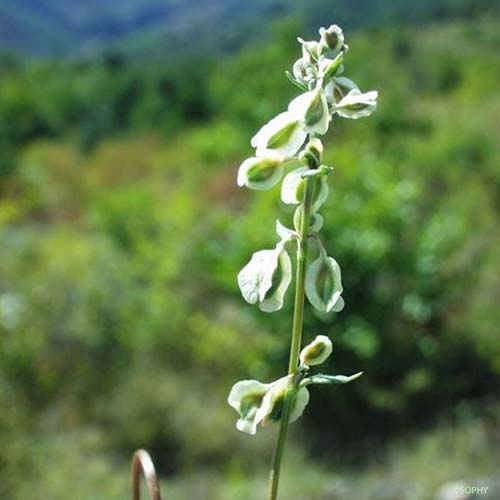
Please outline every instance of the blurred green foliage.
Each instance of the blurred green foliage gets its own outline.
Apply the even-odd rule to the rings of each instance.
[[[70,468],[89,469],[77,482],[105,491],[102,498],[117,498],[123,494],[116,480],[133,449],[144,445],[154,453],[162,473],[185,473],[205,463],[226,474],[234,498],[249,498],[241,481],[269,455],[271,436],[267,430],[253,440],[236,433],[233,412],[224,402],[232,382],[242,378],[270,379],[282,374],[286,364],[292,297],[279,314],[265,315],[242,302],[234,279],[253,251],[274,244],[275,217],[288,224],[293,213],[281,206],[275,191],[256,196],[234,185],[238,163],[251,152],[247,139],[262,124],[284,108],[294,91],[283,76],[287,61],[295,60],[297,23],[282,23],[273,44],[246,49],[230,59],[186,63],[186,68],[143,64],[116,56],[88,62],[24,62],[5,57],[0,64],[0,475],[0,497],[10,499],[65,498],[61,478]],[[499,21],[490,20],[372,31],[352,36],[347,72],[366,90],[380,90],[380,107],[373,119],[351,123],[337,121],[326,146],[327,162],[336,168],[331,178],[332,197],[324,209],[326,246],[342,267],[347,309],[333,318],[319,318],[309,311],[306,320],[306,339],[320,333],[331,335],[335,345],[330,372],[365,371],[365,376],[346,390],[327,393],[318,387],[302,425],[301,444],[318,458],[359,462],[373,442],[433,424],[445,415],[454,423],[465,403],[482,415],[499,392],[500,346],[498,339],[500,280],[498,250],[500,243],[500,163]],[[320,491],[300,490],[305,498],[333,498],[331,482]],[[420,447],[404,467],[424,467],[426,454]],[[218,500],[228,495],[199,481]],[[28,492],[26,484],[38,484],[38,493]],[[449,478],[436,474],[432,487]],[[202,498],[193,482],[191,498]],[[81,498],[97,495],[82,487]],[[453,474],[460,474],[462,465],[450,466]],[[478,474],[490,473],[487,460]],[[312,482],[323,473],[311,469]],[[379,498],[407,498],[396,493]]]

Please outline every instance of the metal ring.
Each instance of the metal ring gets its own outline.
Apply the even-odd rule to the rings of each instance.
[[[150,500],[161,500],[161,497],[158,480],[154,465],[148,452],[142,449],[139,449],[134,453],[132,461],[131,478],[132,476],[132,500],[140,500],[140,488],[141,476],[143,475],[146,481],[148,491]]]

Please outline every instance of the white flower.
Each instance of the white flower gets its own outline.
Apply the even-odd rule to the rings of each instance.
[[[248,264],[242,269],[238,275],[238,282],[242,295],[247,302],[251,304],[259,303],[260,309],[265,312],[272,312],[281,309],[286,291],[291,282],[292,274],[292,268],[290,258],[284,247],[284,241],[282,241],[272,250],[262,250],[254,253]]]
[[[323,27],[319,29],[319,33],[321,37],[320,44],[322,50],[325,51],[331,50],[332,51],[339,51],[344,44],[344,35],[342,29],[337,25],[332,25],[327,29]]]
[[[338,312],[343,309],[344,302],[340,296],[343,290],[341,282],[341,272],[338,263],[331,257],[326,256],[322,249],[319,257],[309,265],[306,272],[305,285],[305,293],[310,303],[318,310],[322,312]]]
[[[317,77],[317,70],[316,66],[303,60],[304,59],[300,58],[294,64],[292,69],[293,75],[297,81],[309,88],[315,85]]]
[[[273,151],[269,150],[259,157],[252,157],[245,160],[239,167],[237,182],[239,186],[246,186],[251,189],[262,190],[270,189],[280,181],[283,175],[284,168],[283,164],[284,160],[283,156]]]
[[[363,94],[359,89],[351,89],[349,93],[338,102],[334,109],[340,117],[355,119],[371,115],[376,108],[378,93],[377,91],[371,91]]]
[[[236,424],[237,430],[251,434],[255,434],[257,425],[259,423],[256,419],[257,411],[261,407],[263,399],[270,384],[264,384],[255,380],[245,380],[237,383],[233,386],[228,397],[228,404],[232,407],[239,413],[240,417]]]
[[[268,150],[272,150],[284,156],[292,156],[296,154],[306,139],[307,133],[296,114],[291,113],[287,111],[278,115],[261,128],[257,134],[251,139],[251,144],[256,150],[257,156],[264,156],[268,154]]]
[[[320,56],[320,43],[316,41],[306,41],[299,37],[297,39],[302,46],[302,59],[307,63],[311,64],[317,62]]]
[[[303,178],[303,174],[311,170],[307,167],[301,167],[288,173],[283,180],[281,191],[281,199],[286,204],[298,204],[302,202],[304,196],[304,192],[306,184],[306,179]],[[317,183],[315,188],[314,199],[312,206],[312,211],[317,212],[328,196],[329,190],[327,180],[324,175],[318,175],[311,181]]]
[[[329,128],[330,116],[325,92],[320,81],[316,88],[297,97],[289,104],[288,111],[294,116],[300,119],[307,133],[312,133],[325,134]]]
[[[331,355],[332,351],[332,343],[330,339],[326,336],[322,335],[318,335],[312,343],[303,348],[300,354],[300,359],[301,365],[313,366],[321,364]]]
[[[239,413],[240,417],[237,422],[236,426],[238,430],[251,434],[255,434],[257,429],[257,425],[264,425],[271,421],[279,421],[281,417],[285,395],[287,390],[290,385],[291,376],[287,376],[269,384],[264,384],[255,380],[247,380],[236,383],[231,390],[228,399],[228,403]],[[300,387],[296,393],[290,417],[290,422],[297,420],[303,412],[309,401],[309,393],[305,387]]]

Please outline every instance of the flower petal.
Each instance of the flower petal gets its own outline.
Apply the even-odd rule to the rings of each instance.
[[[303,121],[304,126],[307,133],[312,133],[325,134],[329,126],[330,118],[325,91],[320,83],[315,89],[298,96],[290,103],[288,109],[291,114]]]
[[[344,35],[342,29],[337,25],[332,25],[328,28],[320,27],[319,33],[321,37],[320,44],[323,50],[339,51],[342,47],[344,43]]]
[[[237,182],[239,186],[246,186],[251,189],[262,190],[270,189],[280,181],[283,175],[284,167],[283,163],[284,157],[273,151],[268,151],[261,157],[252,157],[245,160],[239,167]]]
[[[292,277],[292,267],[290,258],[284,246],[286,240],[281,240],[274,250],[262,250],[254,253],[249,263],[242,269],[238,275],[238,282],[242,295],[247,302],[251,304],[260,303],[259,308],[265,312],[272,312],[281,309],[283,304],[284,296],[290,284]]]
[[[342,289],[340,268],[335,260],[322,254],[308,266],[306,273],[305,292],[310,303],[318,310],[324,312],[329,312],[333,310],[341,297]]]
[[[251,144],[256,150],[257,156],[261,156],[265,155],[267,150],[272,150],[285,156],[292,156],[296,154],[306,139],[307,133],[297,117],[288,111],[278,115],[261,128],[257,134],[251,139]]]
[[[281,189],[281,198],[284,204],[299,204],[303,198],[303,192],[305,185],[305,179],[302,178],[302,174],[308,171],[308,167],[301,167],[288,173],[284,178]]]
[[[282,242],[286,242],[298,237],[297,232],[284,226],[279,220],[276,220],[276,232],[279,237],[280,237]]]
[[[338,115],[345,118],[356,119],[368,116],[372,114],[376,108],[378,93],[377,91],[371,91],[363,94],[359,89],[352,89],[346,96],[342,98],[338,104],[334,108]]]
[[[294,404],[290,416],[290,422],[296,421],[302,414],[309,402],[310,396],[308,391],[304,386],[298,390]]]
[[[278,260],[278,264],[272,275],[272,286],[266,292],[264,298],[262,298],[259,307],[264,312],[273,312],[282,308],[285,294],[292,280],[292,267],[291,260],[284,246],[282,244]]]
[[[228,397],[228,403],[239,413],[240,417],[236,424],[238,430],[251,434],[255,434],[258,421],[256,417],[266,393],[271,385],[265,384],[255,380],[245,380],[237,383],[232,388]]]
[[[254,253],[251,259],[238,275],[238,283],[242,294],[245,300],[250,304],[254,304],[263,299],[266,293],[272,285],[272,277],[274,272],[278,265],[279,252],[274,249],[272,250],[262,250]]]

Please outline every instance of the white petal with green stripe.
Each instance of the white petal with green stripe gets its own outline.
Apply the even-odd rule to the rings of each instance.
[[[283,175],[284,169],[283,161],[285,157],[273,151],[266,151],[262,157],[252,157],[245,160],[239,167],[237,182],[239,186],[246,186],[251,189],[260,190],[270,189],[280,181]]]
[[[372,91],[363,93],[358,89],[352,89],[346,96],[342,98],[334,108],[338,115],[345,118],[356,119],[369,116],[375,111],[377,105],[378,91]]]
[[[301,119],[307,133],[312,133],[325,134],[328,129],[330,118],[325,91],[320,83],[316,88],[297,97],[289,105],[289,112]]]
[[[284,156],[291,156],[295,155],[305,141],[307,134],[299,118],[287,111],[280,114],[263,126],[255,136],[251,139],[251,144],[256,150],[257,156],[264,156],[267,150],[272,150]]]

